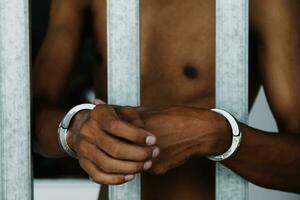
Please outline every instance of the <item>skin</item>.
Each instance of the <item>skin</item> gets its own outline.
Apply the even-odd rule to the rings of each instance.
[[[92,111],[81,111],[73,120],[68,136],[68,143],[78,154],[80,164],[93,181],[102,184],[121,184],[131,180],[136,173],[142,173],[142,199],[190,199],[214,199],[214,163],[207,160],[204,156],[222,154],[231,144],[231,131],[227,122],[223,117],[209,110],[214,107],[214,72],[214,51],[214,2],[210,0],[143,1],[141,7],[141,107],[124,107],[106,104],[100,100],[96,100],[97,107]],[[268,101],[280,131],[275,134],[253,128],[240,123],[243,138],[241,145],[236,153],[222,163],[240,175],[253,183],[264,187],[300,193],[300,127],[300,80],[298,76],[300,72],[300,25],[297,20],[300,16],[300,5],[298,0],[250,0],[250,23],[251,41],[254,50],[250,55],[250,105],[252,105],[260,85],[264,87]],[[80,44],[84,20],[84,12],[90,9],[93,15],[93,34],[97,57],[94,67],[96,96],[105,101],[107,96],[106,85],[106,60],[105,1],[52,0],[51,13],[48,32],[35,63],[33,72],[35,107],[35,150],[42,155],[50,157],[66,156],[57,143],[57,127],[65,111],[71,108],[64,106],[65,90],[68,86],[68,82],[72,79],[71,72]],[[100,199],[107,199],[107,188],[103,188]]]

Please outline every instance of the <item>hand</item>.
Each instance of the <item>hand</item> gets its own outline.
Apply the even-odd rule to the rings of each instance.
[[[135,174],[149,169],[152,164],[152,159],[158,155],[159,151],[155,145],[156,141],[156,137],[152,134],[139,127],[132,125],[121,118],[119,116],[113,106],[104,104],[98,104],[93,111],[82,111],[77,114],[71,126],[68,139],[68,143],[72,149],[76,151],[78,155],[80,165],[88,174],[93,181],[102,184],[121,184],[133,179]],[[120,107],[122,111],[121,114],[124,116],[129,116],[140,126],[142,126],[142,121],[133,113],[137,113],[134,108],[128,107]],[[125,113],[131,113],[129,115]]]
[[[157,138],[157,144],[160,149],[160,155],[154,160],[152,168],[149,171],[156,174],[162,174],[173,168],[182,164],[192,156],[196,155],[199,156],[218,155],[226,151],[231,143],[230,127],[225,118],[218,114],[209,110],[187,107],[169,107],[171,108],[156,109],[140,108],[140,115],[144,121],[145,125],[145,129],[154,134]]]

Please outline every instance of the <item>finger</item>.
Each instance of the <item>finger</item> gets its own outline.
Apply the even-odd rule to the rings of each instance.
[[[133,180],[134,176],[135,175],[130,174],[128,175],[110,174],[104,172],[96,167],[92,162],[87,159],[80,159],[79,162],[80,166],[87,172],[91,180],[97,183],[102,184],[116,185],[125,183],[126,182]]]
[[[143,128],[145,126],[144,122],[141,118],[140,114],[139,113],[136,109],[137,108],[133,107],[125,106],[127,107],[122,107],[116,108],[116,111],[121,118],[126,121],[138,127]]]
[[[97,97],[94,101],[95,106],[96,105],[100,105],[105,104],[107,103],[105,102],[100,99],[97,99]]]
[[[125,141],[121,138],[115,137],[103,130],[100,126],[98,122],[94,120],[91,120],[81,127],[80,131],[81,141],[76,147],[77,151],[81,152],[81,151],[85,153],[86,150],[84,141],[88,141],[90,143],[94,144],[112,157],[119,159],[127,160],[132,161],[145,161],[157,156],[159,152],[158,148],[152,145],[150,146],[140,145],[136,145]]]
[[[116,112],[114,107],[110,105],[98,105],[91,113],[91,118],[95,120],[100,124],[101,128],[102,129],[103,129],[107,132],[113,135],[140,145],[147,145],[151,146],[155,144],[156,142],[156,138],[154,135],[147,131],[143,129],[137,127],[127,122],[121,120]]]
[[[83,155],[90,159],[99,169],[102,169],[105,173],[122,174],[133,174],[137,173],[150,169],[152,165],[152,161],[150,160],[149,160],[145,162],[136,162],[121,160],[115,159],[107,155],[94,145],[89,143],[86,147],[87,148],[88,148],[91,153],[87,155]]]
[[[117,159],[132,161],[145,161],[150,160],[153,158],[157,157],[159,153],[159,148],[154,146],[149,147],[145,146],[140,146],[128,143],[121,140],[117,138],[111,137],[109,134],[103,133],[99,134],[98,135],[97,142],[96,146],[101,149],[110,156]]]
[[[145,130],[128,123],[121,120],[115,119],[111,119],[105,118],[107,119],[102,122],[102,128],[107,132],[113,135],[129,141],[135,143],[135,144],[153,146],[156,142],[156,137],[152,134],[149,132]]]

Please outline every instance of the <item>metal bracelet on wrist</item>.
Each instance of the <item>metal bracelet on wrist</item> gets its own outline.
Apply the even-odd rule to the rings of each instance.
[[[63,118],[59,125],[58,132],[58,140],[59,144],[64,151],[70,156],[74,158],[77,158],[77,156],[76,152],[71,149],[67,142],[67,139],[68,129],[70,125],[70,123],[73,117],[79,112],[83,110],[92,110],[94,109],[96,105],[92,104],[80,104],[80,105],[73,107]]]
[[[241,142],[242,134],[239,128],[238,122],[237,121],[231,114],[224,110],[218,109],[211,109],[211,111],[213,111],[221,115],[226,118],[230,125],[232,130],[232,142],[230,148],[224,153],[220,155],[212,156],[207,156],[208,159],[214,161],[222,161],[228,158],[233,155],[233,154],[238,148]]]

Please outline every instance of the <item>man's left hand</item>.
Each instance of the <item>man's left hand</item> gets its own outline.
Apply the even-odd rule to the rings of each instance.
[[[218,155],[224,153],[228,148],[231,142],[231,138],[230,127],[225,118],[218,114],[209,110],[190,107],[186,107],[176,106],[177,107],[159,108],[139,108],[140,117],[144,120],[144,128],[157,136],[157,145],[160,149],[160,155],[154,160],[153,165],[150,171],[155,174],[163,174],[172,169],[182,164],[192,156],[199,156]]]

